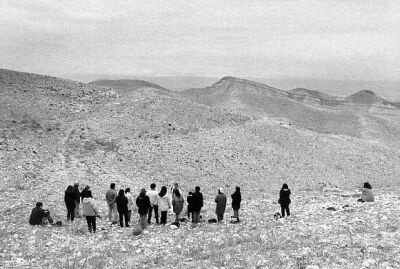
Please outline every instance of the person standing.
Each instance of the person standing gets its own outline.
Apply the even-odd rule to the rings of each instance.
[[[106,198],[105,196],[108,205],[109,211],[109,222],[110,220],[113,224],[117,223],[117,210],[116,199],[117,193],[115,189],[115,183],[111,183],[110,185],[110,189],[106,192]]]
[[[81,198],[79,188],[79,184],[80,183],[76,182],[75,181],[73,189],[75,194],[75,203],[76,205],[74,211],[75,209],[75,216],[76,218],[80,218],[79,208],[80,206],[80,202]]]
[[[234,216],[232,217],[236,218],[236,221],[239,222],[240,222],[239,217],[239,212],[241,201],[241,192],[240,187],[236,187],[236,188],[235,192],[231,195],[232,201],[232,208],[234,212]]]
[[[90,191],[90,186],[88,185],[86,185],[83,190],[82,190],[80,194],[82,203],[84,201],[82,200],[86,197],[86,193],[89,189]]]
[[[287,214],[287,216],[290,216],[290,211],[289,206],[291,202],[290,198],[291,192],[286,183],[284,183],[280,191],[278,203],[280,204],[281,208],[281,216],[284,217],[285,217],[285,211]]]
[[[147,223],[150,224],[151,224],[152,212],[154,209],[154,213],[157,225],[159,222],[158,205],[157,206],[156,201],[158,194],[156,190],[156,184],[154,183],[153,182],[150,186],[150,191],[147,192],[147,196],[149,197],[150,201],[150,206],[148,214],[148,218]]]
[[[140,217],[140,227],[143,229],[145,229],[147,224],[147,217],[150,206],[150,200],[148,196],[146,194],[146,190],[143,188],[142,188],[139,195],[136,200],[136,204],[138,208],[138,212]]]
[[[90,190],[87,190],[84,195],[83,202],[82,201],[83,207],[83,214],[86,218],[87,223],[89,232],[91,233],[95,233],[96,231],[96,217],[99,216],[99,215],[96,203],[94,199]]]
[[[187,199],[187,215],[189,221],[191,216],[192,218],[192,222],[193,220],[193,192],[190,191],[188,194]]]
[[[179,216],[183,209],[184,203],[184,199],[181,194],[179,190],[177,190],[176,189],[175,194],[173,197],[172,203],[173,207],[173,211],[175,214],[175,220],[176,226],[180,227],[179,226]]]
[[[216,207],[216,213],[218,222],[221,222],[223,219],[226,207],[227,201],[226,195],[224,193],[222,188],[218,188],[218,193],[215,199]]]
[[[120,189],[117,197],[116,198],[117,210],[118,210],[120,226],[123,227],[124,227],[124,219],[125,221],[125,227],[129,227],[128,218],[128,205],[129,201],[128,200],[126,196],[125,198],[125,191],[122,189]]]
[[[201,209],[203,206],[203,196],[201,192],[200,191],[200,187],[198,186],[195,187],[195,191],[193,194],[193,222],[195,223],[199,223],[200,219],[200,215]]]
[[[133,197],[132,197],[130,188],[126,188],[125,193],[125,195],[128,200],[128,223],[132,222],[131,221],[132,212],[134,205],[133,201]]]
[[[64,199],[67,210],[67,220],[69,220],[74,221],[75,213],[74,211],[76,206],[75,197],[75,193],[72,185],[69,185],[66,190],[65,193]]]
[[[160,224],[161,224],[165,225],[167,221],[167,215],[168,211],[171,207],[171,203],[170,198],[167,194],[167,187],[165,186],[164,185],[161,189],[161,190],[158,195],[157,200],[158,207],[161,212],[161,217]]]

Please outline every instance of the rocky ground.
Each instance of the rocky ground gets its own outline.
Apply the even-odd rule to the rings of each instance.
[[[397,125],[392,125],[399,117],[398,111],[371,107],[358,118],[356,136],[337,133],[316,132],[292,120],[280,117],[254,117],[233,110],[196,103],[165,89],[140,88],[120,94],[112,89],[44,76],[0,70],[0,201],[1,205],[0,234],[0,268],[173,268],[364,268],[398,268],[399,237],[398,226],[400,157]],[[185,194],[196,185],[200,185],[207,201],[203,214],[204,221],[214,217],[214,199],[217,187],[223,187],[230,195],[238,184],[241,188],[243,197],[242,222],[238,224],[183,223],[179,229],[153,225],[138,237],[132,234],[138,217],[135,213],[132,228],[124,229],[109,225],[105,218],[98,219],[99,231],[95,234],[88,234],[83,218],[68,224],[63,199],[65,188],[75,181],[90,185],[103,215],[107,213],[104,195],[110,183],[115,181],[117,189],[130,187],[135,195],[154,181],[158,187],[179,182]],[[64,227],[33,227],[28,224],[29,213],[37,201],[42,201],[56,219],[63,221]],[[272,217],[279,209],[277,202],[279,189],[286,181],[293,191],[292,217],[277,221]],[[369,204],[356,203],[359,187],[366,181],[372,182],[377,202]],[[231,216],[230,207],[226,219]]]
[[[64,207],[49,197],[44,199],[45,205],[49,207],[56,219],[65,222],[63,227],[46,226],[42,227],[33,227],[28,224],[28,217],[30,209],[30,192],[21,193],[17,190],[11,190],[2,193],[2,203],[7,209],[2,212],[0,236],[1,244],[1,267],[6,268],[196,268],[396,268],[400,267],[399,250],[400,237],[399,226],[400,213],[397,209],[400,205],[399,192],[392,189],[376,189],[376,203],[356,203],[358,191],[350,191],[322,187],[318,190],[293,192],[291,209],[293,214],[286,219],[274,220],[273,213],[280,210],[276,202],[277,193],[267,192],[254,193],[253,197],[245,197],[240,214],[242,221],[238,224],[231,224],[226,221],[219,224],[211,224],[203,222],[195,226],[190,223],[182,223],[180,228],[174,230],[168,225],[164,226],[152,225],[137,237],[132,233],[138,218],[138,214],[133,214],[133,227],[127,228],[111,227],[106,219],[97,219],[98,231],[95,235],[88,233],[84,219],[78,219],[73,223],[66,222]],[[214,217],[213,193],[205,193],[207,201],[202,214],[204,220]],[[95,190],[102,216],[107,214],[106,203],[102,199],[103,194]],[[51,187],[43,186],[42,192],[51,192]],[[232,212],[229,206],[225,216],[228,220]],[[168,215],[170,224],[172,220],[172,215]],[[27,199],[20,199],[21,195]]]

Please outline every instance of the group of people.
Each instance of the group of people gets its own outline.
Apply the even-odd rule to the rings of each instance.
[[[139,222],[142,229],[146,228],[147,224],[151,224],[154,212],[154,217],[156,224],[166,225],[167,221],[168,211],[172,208],[175,218],[173,224],[179,227],[180,217],[184,209],[185,200],[183,196],[182,191],[176,182],[168,194],[167,186],[162,186],[159,192],[156,189],[156,184],[152,183],[148,192],[143,187],[139,194],[135,201],[134,201],[129,188],[119,190],[118,195],[115,189],[115,183],[111,183],[110,188],[106,193],[105,197],[108,205],[108,217],[111,223],[118,223],[117,214],[119,217],[119,225],[122,227],[128,227],[131,220],[132,211],[136,208],[139,215]],[[200,187],[196,186],[194,192],[189,192],[186,199],[187,205],[187,219],[191,219],[194,224],[200,222],[200,212],[203,206],[203,195],[200,191]],[[218,193],[215,199],[216,207],[216,212],[218,221],[222,221],[226,209],[227,199],[222,188],[218,188]],[[236,190],[232,197],[232,206],[234,210],[234,216],[239,222],[239,211],[241,200],[240,188],[236,186]]]
[[[147,225],[151,223],[154,212],[155,223],[165,225],[167,222],[168,211],[172,208],[175,215],[173,224],[179,227],[180,216],[183,211],[185,202],[182,192],[177,183],[171,188],[169,196],[167,186],[162,186],[159,192],[156,189],[156,184],[152,183],[148,192],[143,187],[134,201],[130,188],[121,189],[117,192],[115,189],[115,183],[111,183],[110,187],[105,196],[108,206],[108,215],[109,221],[113,224],[117,224],[119,215],[119,225],[122,227],[129,227],[133,210],[138,209],[140,228],[145,229]],[[81,202],[83,215],[86,219],[89,232],[96,232],[96,218],[100,217],[97,205],[92,195],[91,188],[87,185],[80,193],[78,182],[73,185],[68,186],[65,192],[64,199],[67,210],[67,220],[74,221],[75,217],[80,217],[80,206]],[[187,219],[195,223],[200,223],[200,212],[204,205],[204,199],[199,186],[195,186],[195,192],[189,191],[186,199],[187,205]],[[31,212],[29,223],[33,225],[39,225],[46,221],[52,224],[54,223],[49,211],[43,209],[43,203],[38,202]],[[290,211],[289,206],[291,202],[290,196],[291,192],[286,182],[280,190],[278,203],[281,205],[281,217],[290,216]],[[222,188],[219,188],[215,199],[216,207],[215,211],[218,223],[222,221],[226,210],[227,198]],[[239,222],[239,211],[242,199],[240,187],[236,187],[235,191],[231,196],[234,222]],[[358,202],[374,202],[374,197],[370,183],[364,183],[362,194]]]

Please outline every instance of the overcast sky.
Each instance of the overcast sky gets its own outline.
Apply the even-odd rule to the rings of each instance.
[[[159,75],[179,75],[261,77],[281,78],[279,77],[370,80],[400,80],[400,1],[339,0],[303,1],[277,0],[181,0],[139,1],[111,0],[75,1],[33,0],[29,1],[1,0],[0,5],[0,68],[60,76],[75,73]]]

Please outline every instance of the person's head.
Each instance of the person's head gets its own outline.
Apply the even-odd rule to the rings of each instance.
[[[130,193],[130,191],[131,191],[129,187],[125,189],[125,193]]]
[[[224,192],[223,188],[221,187],[219,188],[218,189],[218,194],[223,194]]]
[[[178,198],[181,197],[181,194],[179,190],[175,190],[175,194]]]
[[[111,183],[110,185],[110,189],[115,189],[115,183]]]
[[[240,187],[237,186],[236,188],[236,192],[240,192],[241,191]]]
[[[36,205],[37,208],[42,208],[43,204],[42,202],[37,202]]]
[[[369,182],[365,182],[364,184],[364,188],[368,189],[372,189],[372,187],[370,183]]]
[[[164,197],[166,195],[167,191],[167,187],[166,186],[162,186],[161,191],[160,189],[159,195],[160,197]]]
[[[87,190],[91,189],[90,188],[89,184],[88,186],[87,184],[84,189]]]
[[[74,187],[79,187],[79,182],[75,182],[74,185]]]
[[[200,187],[198,186],[196,186],[195,189],[196,192],[200,192]]]
[[[174,183],[174,189],[178,189],[179,187],[178,183]]]
[[[93,198],[91,190],[87,190],[86,194],[85,192],[85,197],[83,198]]]
[[[156,184],[154,183],[153,182],[150,186],[151,190],[154,190],[156,188]]]
[[[67,191],[73,191],[73,187],[74,186],[70,185],[67,187]]]
[[[189,191],[188,195],[193,195],[193,192],[191,191]]]
[[[282,189],[288,189],[288,186],[285,182],[282,186]]]
[[[144,188],[143,187],[140,191],[139,197],[140,195],[140,197],[144,197],[146,194],[146,189]]]
[[[125,191],[122,189],[120,189],[118,195],[119,196],[124,196],[125,195]]]

